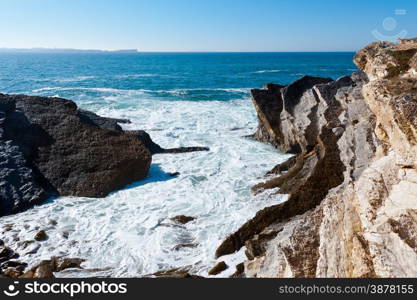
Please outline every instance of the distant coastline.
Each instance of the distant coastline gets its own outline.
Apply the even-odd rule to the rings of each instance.
[[[83,49],[61,48],[0,48],[0,52],[11,52],[34,53],[137,53],[140,51],[137,49],[130,49],[110,50],[88,49]]]
[[[121,49],[117,50],[89,49],[61,48],[44,48],[40,47],[34,48],[16,48],[0,47],[0,53],[57,53],[123,53],[130,53],[137,54],[135,53],[148,54],[227,54],[231,53],[240,54],[273,54],[278,53],[287,54],[294,54],[298,53],[302,54],[311,53],[323,54],[334,53],[356,53],[357,50],[333,51],[266,51],[141,51],[138,49]]]

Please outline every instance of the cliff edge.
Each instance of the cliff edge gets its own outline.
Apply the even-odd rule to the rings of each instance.
[[[288,200],[281,204],[264,209],[223,242],[216,251],[217,257],[235,252],[245,246],[247,258],[241,277],[417,277],[417,41],[413,40],[401,40],[399,44],[384,42],[373,43],[358,52],[353,60],[361,71],[334,81],[327,78],[304,77],[287,86],[268,84],[264,89],[252,91],[253,100],[259,119],[259,127],[254,136],[257,140],[270,143],[284,153],[293,153],[294,157],[270,171],[268,181],[254,187],[253,191],[257,193],[266,189],[275,189],[276,193],[289,194]]]

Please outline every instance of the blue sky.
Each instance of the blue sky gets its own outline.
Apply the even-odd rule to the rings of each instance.
[[[356,50],[379,37],[392,39],[398,34],[407,32],[407,37],[417,37],[417,1],[413,0],[314,0],[121,0],[0,0],[0,47],[20,48],[38,47],[92,49],[138,49],[142,51],[347,51]],[[405,10],[399,14],[395,14],[398,9]]]

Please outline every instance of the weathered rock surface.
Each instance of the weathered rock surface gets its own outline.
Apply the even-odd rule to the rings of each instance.
[[[102,197],[133,182],[145,178],[148,172],[153,154],[180,153],[210,150],[205,147],[185,147],[165,149],[153,142],[149,134],[142,130],[124,131],[118,123],[130,123],[130,120],[102,117],[92,112],[78,109],[75,103],[69,100],[58,98],[50,98],[0,94],[0,216],[15,213],[44,202],[48,197],[61,195],[66,196]]]
[[[272,188],[280,188],[279,192],[289,194],[288,200],[282,204],[264,209],[223,242],[215,254],[219,256],[231,253],[245,246],[248,261],[244,263],[244,277],[417,277],[417,271],[417,64],[417,44],[415,40],[404,40],[399,44],[382,42],[369,45],[357,53],[355,62],[362,72],[333,81],[306,77],[287,87],[269,84],[264,90],[254,90],[252,94],[260,122],[259,128],[255,136],[258,140],[271,143],[283,152],[296,154],[289,161],[276,167],[268,174],[280,176],[254,187],[254,192]]]
[[[17,212],[39,203],[54,195],[63,195],[93,197],[103,197],[115,190],[146,177],[151,161],[151,156],[147,148],[137,139],[121,131],[117,124],[120,120],[102,118],[92,113],[79,110],[74,102],[63,99],[0,94],[0,216]]]
[[[39,241],[44,241],[48,239],[48,236],[44,230],[39,230],[41,231],[38,231],[34,237],[34,240]]]
[[[79,110],[78,115],[81,121],[88,124],[102,128],[126,133],[138,139],[149,150],[152,155],[157,154],[175,154],[193,152],[207,151],[211,150],[207,147],[184,147],[172,148],[166,149],[157,144],[152,140],[150,135],[146,132],[142,130],[129,130],[123,131],[123,130],[119,123],[124,124],[128,124],[132,122],[127,119],[118,119],[100,116],[92,112],[83,110]]]
[[[149,134],[142,130],[135,130],[133,131],[126,131],[126,133],[130,134],[138,139],[148,148],[152,155],[157,154],[176,154],[194,152],[207,151],[211,150],[209,148],[205,147],[187,147],[171,148],[167,149],[163,148],[159,145],[152,141],[152,140]]]

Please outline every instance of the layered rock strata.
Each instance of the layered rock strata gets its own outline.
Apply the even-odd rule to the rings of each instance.
[[[287,86],[268,84],[265,89],[252,91],[253,101],[259,117],[259,127],[254,137],[260,141],[271,143],[284,153],[293,153],[295,157],[269,171],[269,180],[254,187],[255,193],[268,189],[277,189],[277,193],[290,194],[287,201],[261,211],[223,242],[217,250],[216,257],[235,252],[245,246],[248,259],[240,276],[253,277],[417,277],[417,50],[416,40],[403,40],[398,44],[380,42],[369,45],[356,54],[354,61],[361,71],[334,81],[323,78],[305,77]]]

